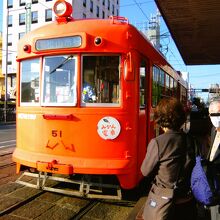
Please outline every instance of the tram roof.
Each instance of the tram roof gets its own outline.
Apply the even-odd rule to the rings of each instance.
[[[200,0],[183,1],[177,0],[155,0],[160,11],[178,48],[181,55],[186,65],[218,64],[220,64],[220,55],[219,51],[220,45],[220,0],[206,0],[208,1]]]

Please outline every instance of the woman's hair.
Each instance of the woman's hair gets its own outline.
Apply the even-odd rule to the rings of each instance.
[[[156,123],[160,125],[162,127],[166,127],[173,130],[179,130],[180,128],[186,120],[186,113],[184,109],[184,106],[175,98],[163,98],[156,107],[154,116]]]

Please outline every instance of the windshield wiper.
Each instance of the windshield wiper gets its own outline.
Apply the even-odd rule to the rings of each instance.
[[[51,71],[49,74],[51,74],[56,71],[56,70],[64,65],[70,60],[73,58],[73,55],[70,55],[65,59]]]

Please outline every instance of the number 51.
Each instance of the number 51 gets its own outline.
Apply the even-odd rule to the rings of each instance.
[[[62,131],[60,130],[52,130],[52,132],[51,132],[53,137],[62,137]]]

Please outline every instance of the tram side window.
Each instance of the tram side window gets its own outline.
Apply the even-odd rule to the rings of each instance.
[[[174,92],[174,80],[171,76],[170,78],[170,95],[173,96]]]
[[[181,89],[181,93],[179,94],[181,94],[180,99],[182,103],[186,103],[187,97],[187,89],[183,86],[181,84],[180,89]]]
[[[178,84],[176,80],[174,80],[174,86],[173,93],[174,91],[174,96],[177,96],[178,94],[177,90],[178,88]]]
[[[142,59],[140,66],[140,108],[141,108],[145,107],[146,103],[145,104],[146,100],[146,62],[143,60]]]
[[[162,70],[160,70],[160,78],[159,76],[160,80],[159,78],[160,83],[158,84],[160,84],[159,87],[159,91],[160,97],[159,95],[159,100],[163,98],[165,95],[165,72]]]
[[[155,107],[159,101],[160,97],[160,82],[159,84],[160,69],[158,67],[154,66],[153,65],[153,70],[152,85],[152,106]]]
[[[167,73],[166,76],[166,96],[170,96],[170,77]]]
[[[43,105],[54,106],[75,106],[77,101],[76,98],[77,97],[76,92],[76,58],[71,55],[63,55],[61,56],[52,56],[44,58],[43,81]]]
[[[119,80],[120,76],[119,75],[119,56],[83,56],[82,84],[81,88],[82,94],[81,99],[82,103],[92,103],[119,104],[120,87]]]
[[[21,82],[20,86],[21,92],[21,103],[38,103],[39,101],[39,74],[40,70],[39,59],[31,59],[33,60],[29,60],[23,61],[21,63]]]

